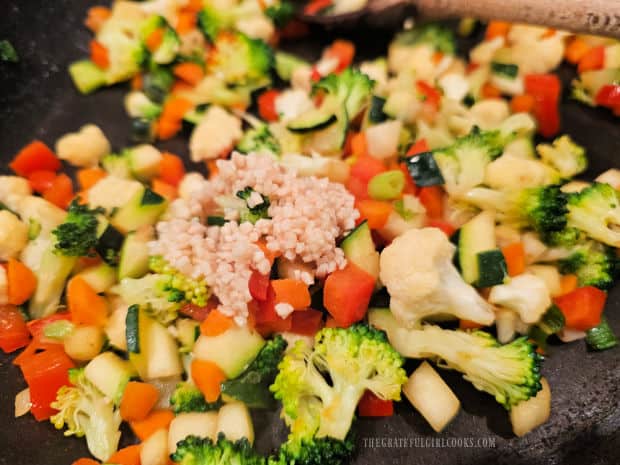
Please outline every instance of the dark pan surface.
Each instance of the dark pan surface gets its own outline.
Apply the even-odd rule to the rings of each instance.
[[[396,416],[386,420],[362,420],[357,423],[359,451],[355,464],[395,465],[400,464],[517,464],[620,465],[620,352],[618,348],[602,353],[587,352],[583,341],[571,344],[553,347],[542,369],[552,388],[552,415],[549,422],[525,438],[518,439],[511,435],[507,413],[491,397],[479,393],[456,374],[442,371],[442,375],[454,389],[463,405],[462,411],[442,435],[435,435],[421,417],[405,402],[398,406]],[[70,61],[86,56],[90,35],[82,26],[85,10],[94,3],[77,0],[0,0],[0,39],[7,38],[15,45],[21,57],[20,64],[0,64],[0,171],[6,172],[8,161],[20,147],[35,137],[51,144],[61,135],[89,122],[99,125],[109,137],[115,150],[128,144],[128,121],[120,104],[125,88],[113,88],[88,97],[78,96],[65,70]],[[37,423],[29,415],[16,420],[13,416],[13,396],[25,387],[18,370],[10,364],[12,357],[0,355],[0,465],[67,465],[87,452],[84,440],[66,439],[47,422]],[[620,123],[604,112],[566,102],[563,112],[563,129],[589,149],[591,164],[588,176],[613,166],[620,167]],[[284,438],[285,430],[275,413],[255,415],[258,447],[266,452]],[[368,31],[352,32],[361,53],[367,55],[385,50],[389,34]],[[620,288],[610,294],[607,312],[612,327],[620,334]],[[291,47],[307,54],[318,53],[320,44],[295,44]],[[184,142],[177,139],[161,146],[185,155]],[[480,438],[487,447],[471,447]],[[317,41],[326,42],[330,34],[322,34]],[[125,434],[123,442],[132,442],[131,434]],[[443,440],[444,444],[430,444],[432,439]],[[568,83],[570,72],[566,69],[565,76]]]

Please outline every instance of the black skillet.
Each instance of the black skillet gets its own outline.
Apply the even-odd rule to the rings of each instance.
[[[442,375],[453,388],[462,402],[462,411],[442,434],[435,434],[406,401],[398,405],[396,415],[388,419],[362,419],[357,422],[359,452],[355,464],[395,465],[400,464],[422,465],[439,464],[620,465],[620,348],[597,354],[587,351],[582,340],[571,344],[554,346],[542,369],[552,388],[552,414],[549,422],[520,440],[511,434],[507,413],[489,396],[479,393],[455,373],[442,371]],[[0,0],[0,39],[10,39],[22,58],[18,64],[0,64],[0,171],[8,172],[7,163],[20,147],[35,137],[52,145],[59,136],[88,122],[99,124],[117,149],[129,143],[129,124],[121,104],[124,88],[118,87],[99,92],[89,97],[80,96],[73,88],[65,69],[71,61],[87,55],[90,35],[82,25],[86,10],[93,2],[74,0]],[[0,465],[68,465],[77,458],[88,455],[84,440],[64,437],[47,422],[37,423],[30,415],[17,419],[12,418],[14,395],[25,387],[19,371],[11,364],[12,356],[0,355]],[[588,148],[591,162],[587,175],[591,177],[610,167],[620,167],[620,119],[613,119],[606,111],[589,109],[565,99],[562,129]],[[267,451],[285,438],[285,429],[275,413],[256,413],[255,420],[258,448]],[[362,57],[384,53],[391,34],[377,31],[352,31],[348,35],[357,42]],[[294,44],[290,48],[311,57],[318,55],[321,46],[334,37],[323,32],[310,41]],[[620,334],[620,291],[617,287],[609,296],[607,313],[611,326]],[[183,140],[174,140],[161,145],[176,153],[187,155]],[[127,432],[122,439],[124,444],[131,443],[133,437]],[[562,70],[566,83],[571,79],[570,70]]]

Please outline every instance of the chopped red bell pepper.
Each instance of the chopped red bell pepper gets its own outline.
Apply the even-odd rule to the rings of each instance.
[[[364,270],[350,262],[344,269],[335,271],[328,276],[325,282],[323,301],[325,307],[328,311],[341,326],[348,326],[362,319],[366,313],[370,299],[374,290],[375,284],[375,278]]]
[[[256,300],[260,302],[267,300],[268,292],[270,285],[270,279],[269,275],[265,275],[261,274],[257,271],[253,271],[248,284],[249,290],[252,297]]]
[[[531,95],[534,99],[534,107],[533,112],[538,122],[538,132],[545,137],[552,137],[558,133],[560,129],[560,123],[559,104],[561,92],[561,82],[558,76],[554,74],[533,74],[525,76],[525,88],[526,94]]]
[[[438,110],[441,99],[441,93],[437,89],[430,85],[424,81],[420,80],[416,82],[416,88],[419,93],[424,97],[424,101],[432,106],[436,110]]]
[[[20,176],[27,177],[32,173],[36,171],[45,170],[57,172],[61,167],[61,161],[45,143],[35,140],[20,150],[9,165],[12,170]]]
[[[42,194],[53,185],[53,181],[54,181],[56,177],[56,173],[54,171],[46,170],[38,170],[33,172],[28,176],[28,180],[32,189],[37,193]]]
[[[456,228],[448,222],[440,219],[430,219],[427,224],[428,227],[432,227],[437,228],[444,232],[448,237],[452,236],[456,230]]]
[[[320,13],[331,6],[334,0],[311,0],[304,9],[304,14],[309,15],[314,15]]]
[[[370,198],[368,191],[368,182],[362,180],[356,177],[350,176],[345,185],[348,191],[358,200],[365,200]]]
[[[310,31],[308,25],[305,23],[296,19],[292,19],[279,31],[281,39],[298,39],[308,35]]]
[[[607,297],[607,293],[593,286],[587,286],[578,288],[571,292],[555,298],[554,302],[562,312],[565,318],[567,327],[579,330],[585,331],[594,327],[600,323]]]
[[[283,320],[275,311],[276,299],[275,293],[273,288],[270,283],[267,290],[267,298],[263,301],[256,303],[253,316],[255,328],[262,336],[267,336],[275,332],[283,332],[290,331],[292,324],[292,314]]]
[[[46,326],[50,324],[55,322],[64,320],[71,321],[71,314],[68,312],[60,312],[62,313],[57,313],[44,318],[32,320],[27,323],[27,329],[34,339],[38,340],[45,343],[57,344],[60,343],[56,340],[44,338],[44,331]]]
[[[25,321],[22,315],[16,307],[12,305],[2,305],[0,308],[0,347],[4,352],[9,353],[21,348],[27,346],[30,340],[30,335]]]
[[[361,417],[383,417],[392,416],[394,413],[393,401],[389,400],[383,400],[379,398],[373,393],[367,390],[362,397],[358,405],[358,412]]]
[[[36,420],[41,421],[47,419],[56,412],[50,405],[56,398],[57,391],[63,386],[70,385],[68,374],[68,370],[76,366],[60,347],[57,346],[36,354],[35,354],[23,361],[21,368],[25,379],[30,389],[31,410]]]
[[[329,48],[325,50],[324,56],[331,58],[336,58],[338,61],[338,65],[335,70],[336,74],[345,70],[353,61],[355,53],[355,46],[352,42],[345,40],[335,40]]]
[[[184,305],[179,309],[179,313],[183,315],[193,319],[196,321],[200,322],[204,321],[209,314],[213,309],[217,308],[219,304],[219,300],[215,296],[211,296],[207,302],[206,306],[199,306],[192,303],[188,303]]]
[[[292,323],[290,331],[294,333],[309,336],[314,336],[321,328],[323,324],[323,313],[317,310],[311,309],[310,308],[305,310],[292,312]]]
[[[75,195],[73,189],[72,180],[66,174],[62,173],[53,180],[51,185],[48,189],[44,191],[43,196],[46,200],[61,208],[66,209]]]
[[[418,197],[420,201],[425,207],[428,218],[433,219],[440,219],[443,214],[443,189],[439,186],[430,186],[426,187],[421,187],[418,192]]]
[[[600,105],[612,108],[620,105],[620,85],[614,85],[610,84],[602,87],[598,92],[595,98],[595,102]]]
[[[420,139],[410,146],[406,154],[407,157],[412,156],[430,151],[430,149],[426,140],[424,139]]]
[[[279,90],[274,89],[270,89],[260,94],[257,100],[258,108],[259,113],[262,118],[267,121],[274,122],[279,120],[279,116],[277,112],[275,103],[276,99],[280,94]]]
[[[355,162],[351,167],[350,176],[355,177],[365,182],[369,182],[375,175],[388,171],[385,165],[382,161],[370,156],[359,156]]]

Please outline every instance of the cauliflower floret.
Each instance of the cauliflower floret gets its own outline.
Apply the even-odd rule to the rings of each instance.
[[[539,187],[559,182],[560,178],[559,173],[552,168],[538,160],[530,160],[506,154],[498,158],[492,162],[486,167],[485,176],[485,184],[494,189],[515,189]]]
[[[89,167],[96,166],[104,155],[110,153],[111,149],[110,143],[99,127],[93,124],[89,124],[82,127],[78,132],[66,134],[56,141],[56,152],[60,158],[67,161],[74,166],[83,167]]]
[[[449,314],[461,319],[466,319],[485,325],[492,324],[495,317],[492,307],[480,296],[474,288],[465,283],[452,262],[455,247],[443,232],[435,228],[412,229],[398,237],[382,251],[380,258],[380,280],[386,286],[391,297],[390,308],[395,317],[404,325],[410,328],[420,324],[423,318],[434,315]]]
[[[34,223],[40,226],[40,235],[47,235],[60,224],[64,222],[67,215],[67,212],[44,199],[40,197],[30,196],[20,197],[20,199],[15,210],[20,216],[22,221],[26,224]]]
[[[31,195],[32,191],[29,183],[26,179],[16,176],[0,176],[0,202],[10,209],[16,211],[22,198]]]
[[[313,69],[308,65],[300,65],[295,68],[292,73],[291,78],[291,88],[296,89],[302,90],[306,92],[310,92],[312,85],[312,79]]]
[[[6,210],[0,210],[0,260],[3,261],[16,257],[26,245],[28,241],[28,227],[23,223],[19,219],[16,215]]]
[[[492,287],[489,297],[489,301],[494,304],[510,309],[517,312],[524,323],[536,323],[542,316],[552,303],[548,287],[543,279],[532,274],[526,273],[513,277],[508,284],[504,284]]]
[[[232,115],[222,108],[218,106],[212,105],[208,109],[200,123],[194,130],[190,139],[190,151],[192,161],[197,162],[204,160],[215,159],[231,150],[241,138],[243,134],[242,129],[242,124],[240,119]]]
[[[241,32],[254,39],[260,39],[267,42],[271,39],[275,31],[273,23],[266,17],[262,15],[245,18],[241,18],[236,21],[236,28]]]
[[[306,112],[314,108],[314,104],[306,92],[301,90],[284,90],[275,100],[275,108],[282,122],[289,121]]]
[[[179,196],[183,199],[187,200],[192,199],[193,193],[201,189],[205,180],[205,179],[200,173],[196,172],[190,172],[185,175],[181,181],[179,185]]]
[[[88,190],[88,202],[91,207],[101,207],[109,211],[124,205],[141,189],[143,188],[139,181],[125,179],[110,175],[100,180]]]

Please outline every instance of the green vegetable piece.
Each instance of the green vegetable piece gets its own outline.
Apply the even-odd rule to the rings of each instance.
[[[208,403],[199,389],[194,385],[188,382],[183,382],[178,384],[170,399],[171,406],[175,414],[197,412],[217,411],[222,406],[222,402],[219,400],[213,403]]]
[[[105,85],[107,81],[105,73],[102,69],[98,67],[90,60],[83,60],[72,63],[69,67],[68,71],[75,85],[81,94],[88,94]]]
[[[506,262],[503,253],[498,249],[480,252],[477,254],[479,274],[479,277],[476,286],[482,288],[502,284],[508,275]]]
[[[128,352],[140,354],[139,326],[139,306],[134,304],[129,307],[127,312],[126,321],[126,334],[127,348]]]
[[[86,205],[80,205],[77,201],[73,200],[69,207],[66,221],[51,232],[56,236],[55,252],[65,256],[78,257],[92,255],[91,250],[97,245],[98,239],[98,231],[99,221],[97,216],[105,212],[102,208],[91,209]]]
[[[497,62],[491,62],[491,70],[493,74],[497,74],[510,79],[514,79],[518,76],[519,69],[518,65],[514,64],[505,63]]]
[[[60,320],[46,325],[44,328],[43,333],[45,337],[53,339],[62,340],[71,333],[74,329],[74,324],[67,320]]]
[[[411,176],[415,182],[416,186],[425,187],[437,185],[443,185],[445,182],[440,169],[436,162],[432,152],[425,152],[416,155],[410,158],[406,159],[406,165]]]
[[[207,225],[210,226],[223,226],[227,221],[224,217],[220,216],[208,216],[207,219]]]
[[[370,122],[375,124],[383,122],[387,120],[388,116],[383,110],[386,102],[385,98],[378,96],[372,95],[368,114],[368,118]]]
[[[14,47],[8,40],[4,39],[5,40],[0,40],[0,61],[5,62],[15,63],[19,62],[19,57]]]
[[[370,181],[368,185],[368,192],[371,197],[376,200],[391,200],[397,198],[402,192],[405,186],[405,177],[403,172],[399,170],[391,170],[375,175]]]
[[[565,324],[565,318],[562,312],[556,305],[552,305],[545,313],[537,324],[530,329],[529,336],[542,350],[546,350],[548,337],[561,331]]]
[[[612,348],[618,345],[618,339],[609,325],[605,317],[602,317],[599,325],[591,329],[586,332],[586,342],[593,350],[600,351]]]

